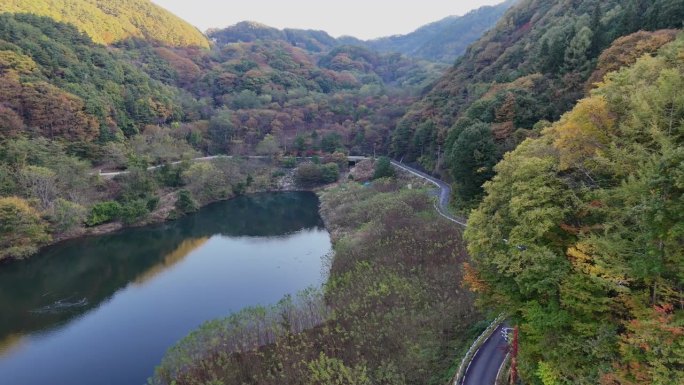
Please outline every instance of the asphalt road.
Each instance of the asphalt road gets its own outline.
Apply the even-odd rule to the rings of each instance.
[[[466,370],[461,383],[456,385],[494,385],[499,371],[504,362],[508,345],[501,332],[506,327],[503,323],[491,335],[477,351],[474,355]],[[465,219],[452,216],[448,210],[449,202],[451,195],[451,187],[446,183],[429,175],[396,161],[391,161],[394,166],[426,180],[434,184],[440,189],[439,196],[439,201],[435,208],[436,208],[440,215],[464,227],[468,226]]]
[[[502,336],[501,331],[505,326],[501,324],[494,332],[491,336],[476,352],[466,370],[462,383],[464,385],[494,385],[498,372],[504,361],[506,354],[506,349],[508,345],[504,337]]]
[[[467,226],[465,218],[457,218],[450,214],[448,208],[451,195],[451,189],[450,185],[425,173],[410,167],[402,163],[396,161],[392,161],[392,164],[396,167],[426,180],[430,182],[439,188],[439,198],[438,203],[435,207],[440,215],[447,219],[464,227]]]

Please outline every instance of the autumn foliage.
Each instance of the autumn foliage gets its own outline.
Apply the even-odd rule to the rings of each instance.
[[[30,255],[50,239],[45,222],[41,219],[38,211],[33,208],[23,199],[15,197],[0,198],[0,261],[9,258],[21,259]]]
[[[159,43],[171,46],[191,46],[208,47],[209,43],[205,36],[198,30],[186,22],[150,1],[142,0],[4,0],[0,5],[0,12],[21,13],[30,13],[50,17],[58,21],[75,25],[81,31],[89,35],[93,41],[103,44],[111,44],[134,38],[147,40],[153,43]]]
[[[538,378],[550,383],[665,384],[683,383],[684,341],[684,305],[682,301],[684,197],[684,141],[684,39],[680,38],[658,50],[656,58],[645,54],[631,67],[607,75],[606,81],[537,138],[527,140],[495,167],[496,176],[485,185],[486,197],[472,214],[466,234],[473,263],[466,270],[466,282],[482,296],[478,299],[483,306],[507,312],[520,327],[521,374],[530,382]]]

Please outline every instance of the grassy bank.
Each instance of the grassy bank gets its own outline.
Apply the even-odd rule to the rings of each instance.
[[[448,380],[453,368],[454,355],[470,342],[467,336],[479,318],[473,307],[473,296],[461,287],[461,264],[466,258],[459,229],[436,214],[430,198],[425,191],[406,188],[406,183],[393,180],[379,180],[367,188],[355,183],[347,183],[321,193],[322,213],[334,239],[334,255],[330,260],[330,273],[328,281],[321,290],[314,289],[295,298],[288,298],[273,307],[248,309],[222,320],[208,322],[169,351],[149,383],[155,384],[356,384],[443,384]]]

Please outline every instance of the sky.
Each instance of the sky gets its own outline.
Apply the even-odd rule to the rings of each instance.
[[[462,15],[481,6],[499,4],[502,0],[334,0],[151,0],[204,31],[210,28],[220,28],[229,26],[241,21],[254,21],[278,28],[294,28],[324,30],[335,37],[349,35],[363,39],[368,39],[411,32],[421,26],[451,15]]]

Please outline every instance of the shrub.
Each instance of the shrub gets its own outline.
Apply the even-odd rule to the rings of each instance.
[[[79,204],[60,198],[55,201],[50,217],[55,229],[59,232],[66,232],[80,226],[85,221],[87,214],[87,210]]]
[[[160,198],[157,196],[156,196],[149,198],[147,201],[147,210],[150,212],[154,211],[158,206],[160,201]]]
[[[191,192],[187,190],[180,190],[178,193],[178,198],[175,204],[177,210],[182,213],[187,213],[196,211],[199,209],[199,205],[192,196]]]
[[[340,173],[339,166],[335,163],[329,163],[321,166],[321,181],[324,183],[332,183],[336,182],[339,178]]]
[[[322,165],[309,162],[301,165],[296,169],[295,177],[297,184],[304,187],[311,187],[323,184],[333,183],[339,179],[339,166],[334,163],[330,163]]]
[[[309,370],[309,376],[306,383],[307,385],[324,384],[363,385],[371,385],[371,381],[367,373],[367,369],[363,366],[351,367],[347,366],[343,361],[335,358],[331,358],[321,352],[318,359],[306,363]]]
[[[108,201],[104,202],[98,203],[92,207],[86,223],[90,227],[105,223],[110,222],[119,218],[122,210],[121,206],[118,202],[112,201]]]
[[[193,164],[181,175],[187,190],[191,192],[194,199],[200,202],[206,203],[211,201],[220,196],[220,192],[225,182],[224,178],[221,172],[213,163],[205,162],[198,162]]]
[[[167,187],[178,187],[183,185],[182,174],[190,167],[190,163],[184,162],[177,166],[166,164],[159,168],[156,173],[159,183]]]
[[[323,159],[323,163],[335,163],[339,166],[340,170],[345,169],[348,167],[348,158],[346,154],[342,152],[336,151],[335,153],[329,154],[324,155]]]
[[[386,178],[391,178],[396,176],[395,171],[392,166],[389,157],[381,157],[376,161],[374,170],[373,179]]]
[[[296,169],[295,178],[298,185],[307,187],[316,185],[320,183],[322,176],[321,170],[320,166],[314,163],[309,162],[302,164]]]
[[[281,160],[281,165],[284,169],[285,168],[291,169],[296,167],[296,158],[292,157],[286,157]]]
[[[144,169],[137,168],[132,170],[127,174],[116,177],[120,181],[120,185],[122,189],[121,198],[124,201],[131,201],[146,198],[154,194],[158,187],[154,174],[151,173]]]
[[[247,187],[245,182],[240,182],[232,186],[232,188],[233,194],[237,196],[244,195],[246,191]]]
[[[148,201],[141,199],[133,201],[130,201],[124,204],[121,208],[120,219],[126,224],[132,224],[137,222],[144,218],[149,212],[147,207]]]

